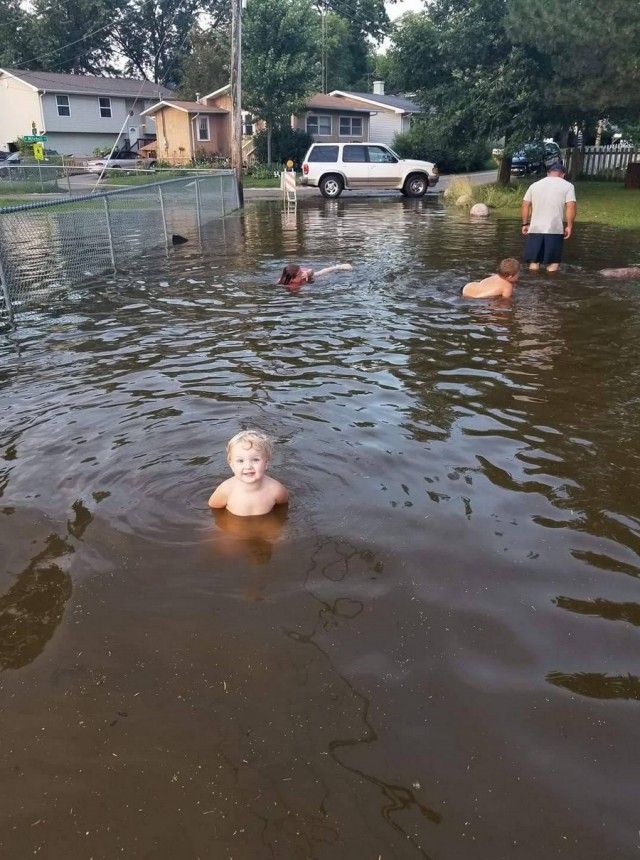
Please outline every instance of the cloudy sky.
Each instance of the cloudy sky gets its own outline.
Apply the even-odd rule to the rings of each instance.
[[[400,0],[400,2],[391,4],[387,3],[387,12],[391,20],[394,20],[398,17],[406,12],[413,11],[421,11],[424,7],[424,0]]]

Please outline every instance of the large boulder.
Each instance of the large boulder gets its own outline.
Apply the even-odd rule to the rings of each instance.
[[[469,194],[463,194],[456,199],[456,206],[462,207],[466,207],[470,206],[473,202],[473,197]]]
[[[488,217],[490,213],[489,209],[487,205],[483,203],[477,203],[472,206],[470,213],[471,216],[480,217]]]

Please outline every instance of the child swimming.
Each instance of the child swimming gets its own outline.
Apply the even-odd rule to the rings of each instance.
[[[495,297],[510,298],[513,291],[513,285],[518,281],[520,270],[520,264],[515,258],[504,258],[499,264],[497,273],[490,276],[479,282],[469,282],[461,290],[461,296],[473,298],[484,298]]]
[[[322,269],[316,272],[312,269],[302,267],[297,264],[292,263],[285,266],[279,279],[276,283],[278,285],[283,285],[289,288],[296,288],[305,283],[313,283],[315,278],[332,273],[336,271],[350,271],[353,267],[349,264],[340,264]]]
[[[227,460],[234,476],[222,482],[215,490],[209,499],[208,504],[212,509],[225,508],[237,516],[259,516],[269,513],[276,505],[288,502],[289,496],[285,486],[265,474],[270,462],[273,448],[271,437],[257,430],[246,430],[238,433],[226,444]]]

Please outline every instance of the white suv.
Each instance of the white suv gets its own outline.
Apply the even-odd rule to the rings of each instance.
[[[431,162],[401,158],[386,144],[368,143],[314,143],[306,153],[302,166],[302,184],[319,187],[321,194],[328,198],[338,198],[343,190],[367,187],[399,190],[408,197],[422,197],[429,187],[437,185],[439,174],[436,165]]]

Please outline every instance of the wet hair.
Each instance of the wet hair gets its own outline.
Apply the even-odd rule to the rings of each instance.
[[[497,272],[499,276],[506,278],[516,276],[520,273],[520,262],[514,258],[506,258],[500,261]]]
[[[233,447],[240,445],[248,449],[253,448],[264,454],[267,460],[271,460],[273,449],[273,443],[270,437],[262,431],[249,429],[241,431],[232,437],[226,445],[227,455],[229,459]]]
[[[294,264],[288,264],[283,269],[280,278],[276,283],[279,285],[289,285],[294,280],[295,280],[301,269],[300,265]]]

